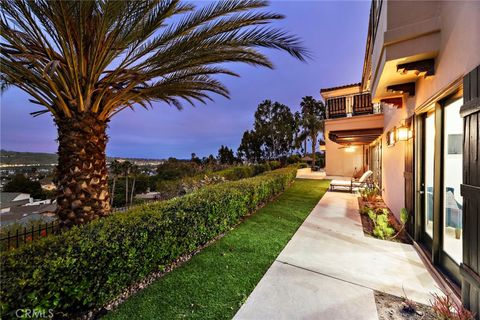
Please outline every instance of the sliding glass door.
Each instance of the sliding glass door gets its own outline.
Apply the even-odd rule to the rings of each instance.
[[[463,121],[459,112],[463,103],[463,99],[450,99],[435,105],[435,111],[423,115],[423,126],[421,141],[422,151],[418,160],[421,161],[421,195],[419,208],[421,221],[420,228],[421,241],[430,252],[434,263],[440,265],[445,272],[451,275],[454,279],[459,280],[459,266],[462,261],[462,210],[463,202],[460,190],[463,176],[462,163]]]
[[[444,183],[443,194],[443,251],[459,265],[462,261],[462,209],[463,201],[460,192],[460,186],[462,182],[462,155],[463,133],[463,122],[459,112],[462,104],[462,99],[445,104],[444,115],[443,154],[444,168],[443,179]]]
[[[427,237],[426,238],[430,243],[433,238],[433,220],[434,210],[433,206],[434,202],[434,161],[435,129],[435,113],[431,113],[426,115],[424,122],[424,178],[423,176],[424,182],[423,199],[424,203],[423,206],[424,210],[423,221],[423,231]]]

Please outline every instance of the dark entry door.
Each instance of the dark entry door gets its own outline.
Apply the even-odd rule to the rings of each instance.
[[[463,244],[463,262],[460,267],[462,278],[462,300],[466,307],[477,314],[477,319],[480,319],[480,149],[479,129],[480,113],[480,65],[465,76],[463,81],[464,103],[460,111],[461,115],[464,119],[463,156],[463,183],[461,186],[461,192],[464,199],[463,212],[464,225]]]

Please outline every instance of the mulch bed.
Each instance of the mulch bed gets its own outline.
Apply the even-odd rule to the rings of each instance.
[[[374,294],[379,320],[405,320],[403,319],[412,320],[433,320],[437,319],[431,307],[426,305],[411,301],[411,299],[407,304],[404,298],[397,297],[383,292],[375,291]]]
[[[361,212],[366,209],[370,208],[377,212],[377,210],[386,209],[388,210],[389,224],[398,232],[401,228],[401,224],[387,206],[381,197],[377,197],[374,201],[367,201],[358,196],[358,200],[360,211]],[[373,232],[374,226],[373,221],[369,218],[368,214],[360,214],[364,233],[367,236],[373,236]],[[402,242],[400,243],[412,244],[411,240],[408,236],[406,230],[403,230],[395,239],[388,240],[386,241]]]

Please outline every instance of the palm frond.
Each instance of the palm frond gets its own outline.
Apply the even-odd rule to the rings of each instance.
[[[212,99],[211,95],[230,96],[226,87],[213,77],[220,74],[239,76],[225,67],[224,63],[237,62],[272,68],[272,63],[258,48],[270,48],[284,51],[303,62],[310,54],[303,48],[298,38],[278,29],[267,26],[272,20],[283,19],[282,15],[261,10],[269,4],[262,0],[224,0],[202,5],[196,8],[179,0],[161,0],[127,1],[108,0],[94,1],[5,0],[1,2],[0,32],[2,36],[0,59],[2,89],[12,84],[31,95],[34,103],[46,107],[33,115],[50,112],[56,117],[71,117],[84,112],[96,113],[99,119],[106,119],[125,109],[137,106],[150,108],[153,102],[162,102],[182,109],[182,100],[193,105],[197,102],[203,103]]]

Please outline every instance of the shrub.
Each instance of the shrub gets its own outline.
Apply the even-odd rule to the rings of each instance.
[[[274,160],[272,161],[268,161],[268,164],[271,170],[275,170],[281,167],[281,162],[279,161]]]
[[[395,233],[395,229],[390,226],[388,215],[388,209],[382,209],[382,213],[378,214],[374,212],[371,208],[368,212],[368,215],[373,222],[374,226],[373,233],[374,236],[381,239],[388,239],[392,237]]]
[[[82,227],[77,227],[58,235],[39,240],[18,249],[2,253],[0,278],[2,285],[0,290],[2,315],[6,318],[13,317],[16,309],[23,308],[35,309],[39,311],[53,309],[56,316],[68,318],[104,304],[115,297],[131,284],[140,280],[152,272],[162,269],[180,256],[193,251],[198,247],[235,225],[241,217],[254,211],[257,207],[285,189],[294,179],[297,167],[288,167],[252,178],[210,186],[182,197],[160,202],[145,204],[140,207],[102,219],[97,220]]]
[[[298,166],[299,170],[301,168],[307,168],[308,167],[307,163],[300,163]]]

